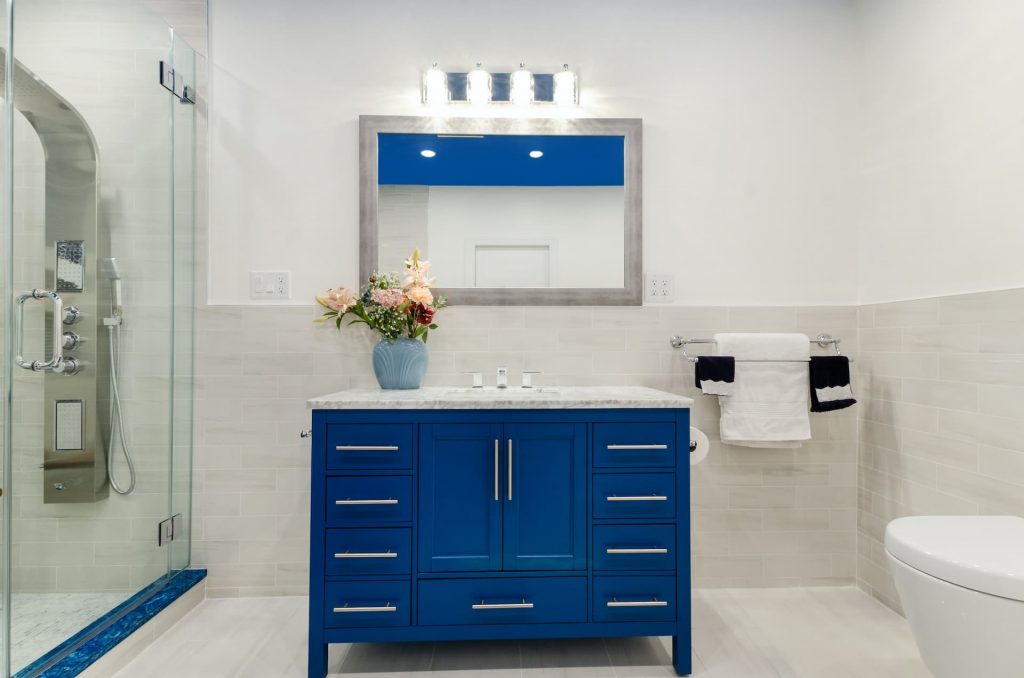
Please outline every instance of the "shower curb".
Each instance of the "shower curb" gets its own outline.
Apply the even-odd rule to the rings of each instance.
[[[180,571],[169,578],[150,585],[15,674],[13,678],[70,678],[81,674],[139,629],[182,597],[207,577],[207,569],[190,569]]]

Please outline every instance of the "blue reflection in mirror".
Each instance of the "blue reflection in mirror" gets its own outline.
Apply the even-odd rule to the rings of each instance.
[[[624,136],[541,135],[449,135],[384,133],[378,135],[378,183],[384,185],[461,186],[624,186]]]

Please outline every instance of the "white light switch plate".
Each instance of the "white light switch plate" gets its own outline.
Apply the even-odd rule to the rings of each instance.
[[[250,298],[255,300],[272,299],[290,299],[290,271],[250,271]]]
[[[674,301],[674,276],[666,274],[655,274],[649,273],[645,275],[645,292],[644,296],[646,301],[662,303],[669,303]]]

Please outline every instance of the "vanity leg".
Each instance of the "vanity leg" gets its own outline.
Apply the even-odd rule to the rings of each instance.
[[[308,678],[326,678],[327,673],[328,645],[324,644],[311,642],[308,649]]]
[[[690,646],[686,643],[681,643],[680,635],[672,636],[672,653],[673,665],[677,675],[684,676],[689,676],[692,672],[692,651]]]

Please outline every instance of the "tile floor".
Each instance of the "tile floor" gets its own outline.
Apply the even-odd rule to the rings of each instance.
[[[72,636],[86,626],[106,614],[129,597],[132,593],[15,593],[12,601],[11,642],[11,669],[16,672]]]
[[[810,588],[806,589],[724,589],[695,591],[694,609],[694,675],[711,678],[816,677],[928,678],[905,620],[855,588]],[[668,638],[588,639],[587,640],[366,644],[331,646],[331,676],[375,678],[565,678],[672,677]],[[306,598],[245,598],[206,600],[117,674],[117,678],[305,678]]]

